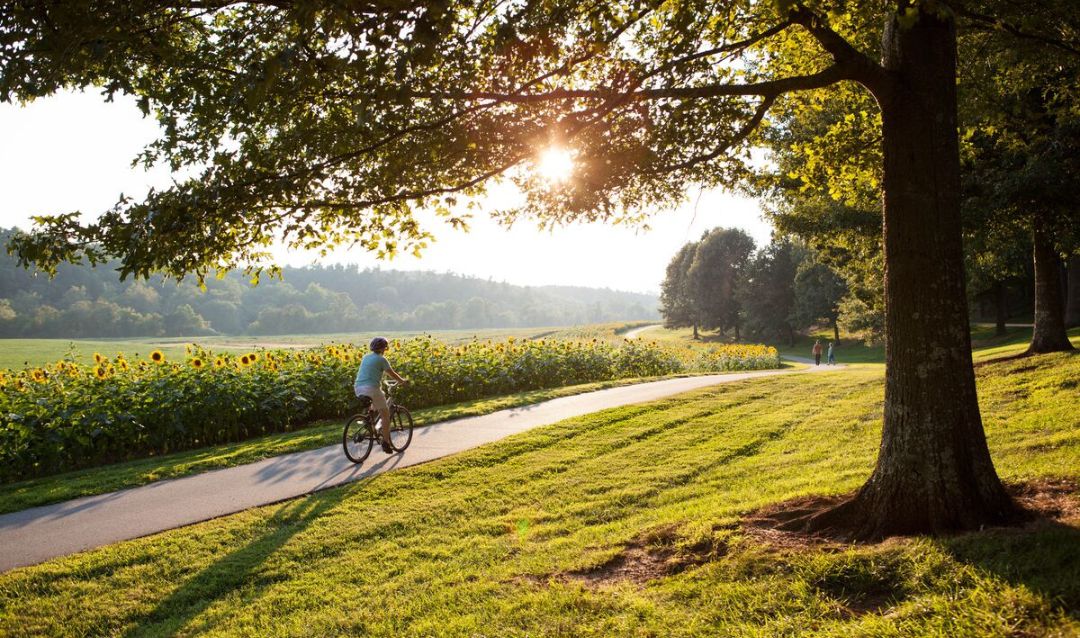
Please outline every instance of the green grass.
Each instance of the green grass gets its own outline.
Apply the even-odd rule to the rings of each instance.
[[[253,462],[279,455],[314,449],[340,443],[344,419],[319,421],[294,431],[267,435],[235,443],[192,450],[44,477],[0,486],[0,514],[85,496],[95,495],[154,482]],[[488,414],[499,410],[537,403],[554,398],[659,379],[640,379],[633,378],[520,393],[413,411],[415,424],[422,425],[458,418]],[[672,375],[668,378],[692,375]]]
[[[1080,633],[1080,520],[940,538],[895,539],[867,547],[783,548],[747,534],[736,524],[741,515],[763,505],[807,494],[845,494],[868,477],[879,442],[883,391],[881,366],[856,366],[842,371],[766,378],[707,389],[676,398],[601,412],[532,431],[446,459],[377,476],[370,480],[0,575],[0,635],[437,636],[1073,636]],[[979,367],[977,374],[989,442],[999,473],[1007,480],[1046,476],[1080,478],[1080,417],[1075,411],[1080,355],[1053,355]],[[591,586],[570,574],[603,565],[633,543],[705,562],[641,584],[619,581]]]
[[[1026,350],[1032,335],[1032,328],[1009,327],[1005,336],[995,336],[994,325],[974,324],[971,331],[974,362],[978,362],[1018,354]],[[885,345],[866,346],[860,339],[842,334],[840,344],[836,351],[836,362],[845,364],[885,363]],[[710,344],[731,342],[730,336],[701,332],[699,341],[693,342],[692,330],[687,328],[677,329],[655,328],[642,333],[642,338],[664,342],[676,342],[704,347]],[[794,344],[785,343],[771,343],[783,357],[813,358],[811,350],[815,340],[820,340],[825,348],[833,336],[832,330],[818,330],[804,335],[798,335]],[[1080,349],[1080,327],[1069,330],[1070,340]]]

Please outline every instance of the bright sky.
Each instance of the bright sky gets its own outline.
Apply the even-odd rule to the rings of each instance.
[[[575,285],[657,293],[668,262],[681,245],[715,226],[742,227],[761,245],[768,241],[772,228],[761,217],[756,201],[707,190],[699,196],[692,192],[688,203],[674,211],[658,211],[650,221],[650,231],[596,224],[577,224],[542,232],[530,223],[519,223],[509,230],[478,214],[472,219],[470,233],[458,232],[435,220],[429,227],[437,239],[419,260],[408,255],[384,262],[361,250],[334,253],[320,263],[351,263],[387,269],[447,271],[525,285]],[[143,118],[131,100],[119,98],[112,104],[93,93],[65,93],[24,106],[0,103],[0,226],[29,228],[31,215],[80,211],[92,218],[114,205],[121,193],[141,198],[150,187],[166,187],[172,179],[167,168],[156,167],[150,171],[131,168],[131,161],[142,148],[159,134],[155,120]],[[301,265],[316,262],[316,255],[280,248],[275,252],[282,265]]]

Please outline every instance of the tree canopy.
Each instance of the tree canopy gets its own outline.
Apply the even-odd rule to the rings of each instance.
[[[204,273],[261,261],[265,247],[279,237],[296,246],[321,247],[354,242],[383,254],[423,249],[429,237],[414,214],[421,206],[436,210],[458,225],[466,223],[466,199],[480,194],[500,175],[525,189],[524,204],[498,213],[508,220],[530,213],[548,222],[578,219],[639,220],[642,214],[682,198],[688,186],[729,184],[748,173],[744,154],[771,106],[788,93],[866,76],[875,65],[860,47],[876,47],[860,30],[879,21],[887,3],[873,11],[826,13],[831,3],[720,2],[677,5],[639,0],[627,3],[375,2],[352,3],[278,2],[205,3],[113,0],[92,5],[23,1],[0,7],[1,100],[30,99],[67,87],[100,86],[106,94],[132,93],[146,114],[160,121],[163,135],[140,156],[142,163],[164,162],[191,175],[141,201],[123,200],[94,223],[63,214],[42,221],[39,234],[16,243],[25,259],[48,268],[65,259],[120,257],[125,275]],[[575,179],[555,190],[525,168],[549,145],[569,145],[575,153]]]

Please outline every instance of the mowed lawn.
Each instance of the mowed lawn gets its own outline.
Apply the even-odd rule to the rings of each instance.
[[[1021,529],[993,530],[947,538],[894,539],[873,545],[804,547],[742,528],[739,517],[757,508],[802,495],[845,493],[857,487],[870,472],[880,436],[882,370],[869,366],[731,384],[645,405],[609,410],[536,430],[447,459],[378,476],[372,480],[0,575],[0,635],[471,636],[711,636],[845,635],[1031,636],[1080,635],[1080,520],[1044,521]],[[1076,481],[1080,474],[1080,355],[1051,355],[978,368],[984,417],[998,471],[1009,482],[1049,477]]]

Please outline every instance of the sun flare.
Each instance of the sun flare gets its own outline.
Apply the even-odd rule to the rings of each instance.
[[[574,169],[574,161],[570,151],[564,148],[552,146],[543,151],[538,160],[537,165],[538,174],[549,183],[561,183],[569,179]]]

